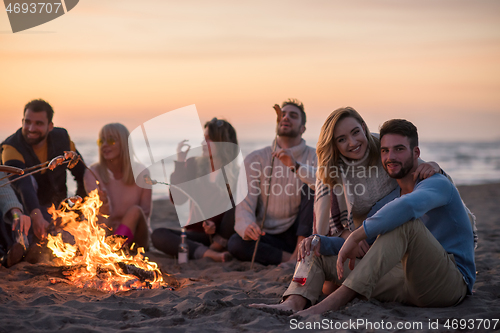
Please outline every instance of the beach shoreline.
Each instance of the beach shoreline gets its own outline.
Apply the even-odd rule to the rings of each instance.
[[[484,331],[478,325],[478,319],[489,319],[493,329],[493,319],[499,319],[500,307],[500,183],[494,184],[463,186],[458,187],[464,201],[477,218],[479,244],[475,253],[476,257],[477,279],[473,289],[475,295],[467,297],[459,306],[447,308],[419,308],[393,303],[382,303],[375,300],[355,300],[339,311],[303,318],[289,317],[284,313],[248,308],[249,303],[277,303],[291,280],[294,268],[290,266],[264,266],[257,264],[252,271],[249,264],[233,260],[227,263],[215,263],[206,258],[190,262],[186,265],[179,266],[174,259],[155,251],[148,252],[149,259],[158,263],[162,269],[176,277],[181,285],[173,291],[165,289],[128,291],[112,294],[90,289],[83,290],[64,283],[52,284],[48,281],[49,275],[32,275],[27,269],[30,264],[23,262],[9,269],[0,266],[0,332],[30,331],[95,332],[125,331],[144,332],[239,332],[243,331],[278,332],[306,328],[317,323],[316,329],[336,328],[350,322],[364,320],[364,326],[350,326],[343,329],[351,331],[366,331],[370,322],[374,331],[396,331],[396,323],[421,323],[421,328],[416,324],[411,329],[404,327],[399,331],[446,331],[444,323],[466,319],[469,324],[473,322],[476,331]],[[154,201],[151,223],[153,228],[176,226],[174,209],[167,199]],[[437,319],[438,329],[433,326]],[[500,330],[500,322],[495,328]],[[393,327],[388,328],[389,321]],[[387,325],[380,326],[382,321]]]

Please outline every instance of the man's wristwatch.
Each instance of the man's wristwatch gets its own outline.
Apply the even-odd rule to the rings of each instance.
[[[300,164],[296,161],[294,166],[293,166],[290,168],[292,172],[296,173],[299,168],[300,168]]]

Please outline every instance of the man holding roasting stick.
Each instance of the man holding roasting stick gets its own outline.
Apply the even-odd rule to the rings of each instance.
[[[317,160],[314,148],[307,146],[301,135],[305,132],[306,117],[302,103],[296,100],[288,100],[282,103],[282,113],[278,123],[275,150],[270,146],[254,151],[245,158],[246,178],[238,181],[246,181],[248,186],[248,196],[236,207],[235,218],[235,234],[229,239],[228,246],[229,252],[236,258],[243,261],[251,261],[256,244],[259,239],[255,257],[255,261],[265,265],[274,264],[296,259],[295,255],[296,247],[302,239],[310,235],[312,231],[313,209],[314,194],[307,184],[315,184],[315,174],[311,172],[304,172],[308,166],[315,166]],[[260,224],[264,218],[263,229]],[[276,157],[272,166],[273,156]]]
[[[256,304],[252,307],[298,311],[299,315],[316,314],[331,310],[337,310],[357,296],[376,299],[380,301],[392,301],[423,307],[446,307],[458,304],[471,293],[475,281],[474,238],[472,227],[465,207],[456,188],[443,174],[436,174],[423,180],[413,178],[413,172],[417,169],[419,154],[417,127],[405,120],[394,119],[384,123],[380,130],[381,161],[389,176],[397,180],[399,186],[376,204],[361,226],[349,235],[337,256],[330,250],[332,238],[321,236],[319,247],[314,250],[316,258],[303,286],[292,282],[284,295],[286,301],[276,305]],[[325,279],[340,284],[339,288],[322,301],[316,304]],[[376,237],[376,240],[362,259],[357,259],[357,246],[363,239]],[[310,240],[305,240],[299,252],[299,258],[311,252]],[[304,310],[309,301],[313,306]]]
[[[63,155],[66,159],[65,151],[73,151],[78,153],[66,130],[62,128],[54,127],[52,120],[54,112],[50,104],[43,100],[39,99],[31,101],[25,105],[21,128],[3,142],[0,149],[2,164],[8,166],[24,169],[45,165],[54,158]],[[47,210],[53,203],[56,207],[67,197],[66,174],[66,167],[54,167],[40,172],[36,172],[31,176],[25,177],[18,175],[11,176],[12,185],[24,207],[26,213],[30,215],[32,223],[32,227],[30,231],[30,238],[34,237],[38,240],[44,239],[47,234],[46,228],[49,224],[50,218]],[[84,197],[85,193],[83,182],[85,167],[83,163],[78,163],[71,171],[77,183],[77,194]]]

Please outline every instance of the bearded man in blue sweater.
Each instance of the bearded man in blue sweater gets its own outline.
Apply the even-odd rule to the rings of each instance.
[[[359,295],[384,301],[394,301],[424,307],[439,307],[452,306],[461,302],[467,294],[471,294],[475,278],[474,245],[472,227],[459,194],[454,185],[443,174],[436,174],[424,180],[414,179],[413,173],[417,167],[420,154],[417,130],[413,124],[405,120],[393,119],[384,123],[380,130],[381,157],[384,168],[390,176],[396,179],[399,186],[390,194],[375,205],[373,211],[360,227],[349,236],[336,256],[332,255],[334,245],[328,237],[321,237],[318,255],[303,287],[293,282],[285,293],[286,300],[282,304],[271,306],[287,310],[299,311],[300,316],[338,309]],[[309,301],[314,305],[321,291],[324,279],[343,283],[338,289],[321,302],[301,312]],[[377,238],[362,260],[356,258],[359,241]],[[304,255],[310,251],[310,242],[304,242]]]

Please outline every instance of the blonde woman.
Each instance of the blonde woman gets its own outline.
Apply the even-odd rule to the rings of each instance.
[[[314,206],[315,219],[313,227],[313,234],[325,235],[334,237],[321,237],[320,246],[315,251],[316,255],[337,255],[348,236],[366,219],[375,204],[394,190],[397,185],[396,179],[391,178],[384,169],[380,157],[380,143],[377,135],[370,132],[365,122],[358,112],[349,106],[333,111],[326,120],[322,128],[317,145],[318,169],[317,168],[316,194]],[[258,304],[250,305],[259,308],[275,308],[286,310],[298,311],[303,309],[307,302],[306,297],[287,297],[299,295],[297,283],[292,282],[283,297],[286,301],[276,305]],[[435,162],[427,162],[419,161],[419,165],[414,174],[414,178],[426,179],[439,171],[445,174]],[[298,262],[310,253],[312,236],[303,240],[299,246]],[[359,242],[357,258],[362,258],[369,249],[369,245],[376,240],[372,239]],[[326,281],[323,287],[323,293],[328,295],[338,287],[337,283],[342,281]],[[466,207],[474,231],[475,229],[475,218]],[[477,237],[474,232],[475,242]]]
[[[359,226],[366,217],[373,205],[395,189],[397,183],[395,179],[390,178],[383,168],[380,158],[380,143],[377,135],[370,132],[365,122],[358,112],[350,107],[344,107],[336,110],[329,115],[322,128],[317,146],[317,151],[319,168],[317,174],[317,193],[315,201],[316,222],[315,227],[318,234],[340,236],[345,239],[349,233]],[[426,178],[442,170],[435,162],[425,163],[421,162],[414,176],[422,178]]]
[[[87,193],[99,187],[96,181],[98,181],[102,190],[99,194],[103,203],[99,213],[110,216],[104,220],[111,233],[128,237],[127,243],[136,243],[136,247],[148,248],[149,232],[148,224],[152,205],[152,190],[142,188],[136,185],[134,178],[129,154],[128,143],[129,132],[124,125],[117,123],[112,123],[104,126],[99,133],[98,145],[99,149],[99,162],[94,164],[90,168],[93,172],[86,171],[84,178],[84,182]]]

